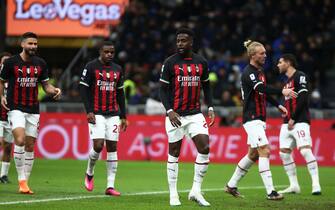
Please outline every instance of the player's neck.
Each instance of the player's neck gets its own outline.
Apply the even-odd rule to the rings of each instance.
[[[185,53],[181,54],[180,55],[184,58],[192,58],[192,54],[193,54],[192,50],[188,50],[190,51],[185,51]]]
[[[31,60],[31,56],[30,56],[23,51],[23,52],[20,53],[20,57],[21,57],[23,61],[30,61]]]
[[[289,78],[291,78],[296,71],[296,69],[292,67],[289,67],[286,73],[286,76]]]
[[[100,57],[98,59],[102,64],[106,66],[109,65],[109,62],[102,61],[104,60]]]
[[[258,64],[258,63],[253,60],[250,60],[250,64],[255,67],[259,70],[263,67],[262,66]]]

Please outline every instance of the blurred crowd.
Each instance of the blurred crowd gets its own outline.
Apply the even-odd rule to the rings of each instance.
[[[119,26],[112,28],[109,39],[115,42],[117,51],[115,59],[124,68],[126,75],[125,83],[127,100],[129,104],[145,104],[148,98],[159,100],[158,90],[160,71],[164,59],[175,52],[175,32],[178,27],[185,26],[195,30],[195,51],[203,55],[209,62],[211,84],[215,104],[221,106],[241,106],[240,85],[240,75],[248,60],[243,47],[243,42],[248,39],[260,41],[264,44],[267,50],[267,61],[264,68],[267,76],[268,83],[279,87],[285,78],[279,75],[275,67],[278,57],[284,53],[293,53],[298,57],[299,69],[307,73],[311,79],[312,100],[311,107],[322,108],[320,91],[325,84],[325,72],[334,65],[335,33],[335,2],[330,0],[298,0],[294,1],[286,0],[273,1],[269,0],[260,1],[254,0],[220,0],[212,1],[190,0],[150,0],[146,1],[133,0],[127,9]],[[67,92],[69,99],[78,98],[77,84],[79,77],[80,67],[74,72],[73,84]],[[92,52],[90,59],[98,54]]]

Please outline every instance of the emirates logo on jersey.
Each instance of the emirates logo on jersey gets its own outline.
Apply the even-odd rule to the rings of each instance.
[[[37,82],[37,78],[33,77],[34,78],[25,77],[23,78],[19,77],[18,79],[17,77],[17,82],[18,82],[20,87],[36,87]]]
[[[177,81],[180,82],[181,82],[181,86],[199,86],[200,80],[200,76],[183,76],[179,75],[178,77],[177,75]]]
[[[115,82],[113,81],[107,81],[97,80],[97,81],[96,85],[99,86],[99,90],[102,91],[114,91],[115,87]]]

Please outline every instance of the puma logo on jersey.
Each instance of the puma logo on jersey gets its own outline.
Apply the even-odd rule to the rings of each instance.
[[[103,73],[99,73],[100,76],[103,76]]]
[[[18,69],[18,71],[23,73],[23,70],[22,69]]]

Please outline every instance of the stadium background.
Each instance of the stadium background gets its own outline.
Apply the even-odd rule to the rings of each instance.
[[[98,0],[91,0],[90,5],[84,8],[86,0],[2,0],[0,4],[1,17],[0,40],[0,52],[7,51],[13,54],[20,52],[19,43],[19,35],[26,31],[35,31],[39,36],[39,53],[48,63],[52,82],[63,89],[64,94],[60,102],[54,102],[40,91],[41,111],[40,135],[36,147],[37,156],[42,159],[87,159],[90,143],[85,116],[78,90],[79,77],[85,63],[98,55],[96,47],[100,41],[107,39],[114,41],[116,45],[115,61],[122,65],[126,73],[125,89],[127,100],[130,124],[127,132],[120,136],[119,155],[121,160],[164,161],[167,155],[167,142],[164,126],[164,110],[160,104],[158,94],[159,76],[162,63],[166,57],[174,53],[175,39],[175,30],[181,26],[187,26],[195,31],[195,50],[208,59],[210,70],[210,77],[217,117],[215,126],[210,129],[211,137],[211,158],[213,162],[224,163],[236,163],[246,151],[245,144],[246,135],[241,125],[240,75],[248,60],[243,47],[243,41],[247,39],[257,40],[263,43],[267,50],[267,58],[265,68],[268,84],[280,87],[285,78],[279,75],[274,67],[279,56],[284,53],[294,53],[298,57],[299,68],[311,77],[310,97],[312,114],[312,134],[315,153],[321,166],[335,166],[335,91],[335,23],[335,3],[330,0],[299,0],[295,1],[283,0],[278,1],[234,0],[203,1],[199,0],[158,0],[140,1],[114,0],[110,1]],[[278,153],[278,138],[280,123],[280,116],[276,109],[269,107],[268,134],[272,150],[271,163],[281,164]],[[196,154],[195,149],[189,141],[184,141],[181,157],[182,161],[192,162]],[[97,4],[104,5],[108,9],[112,4],[114,11],[106,16],[94,14],[92,7]],[[81,9],[76,18],[68,10],[60,17],[66,6],[77,4]],[[299,153],[295,155],[299,164],[305,164]],[[32,9],[32,3],[41,5]]]

